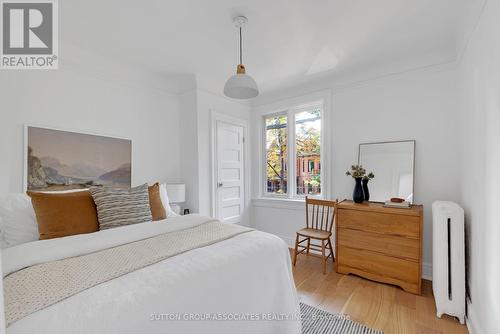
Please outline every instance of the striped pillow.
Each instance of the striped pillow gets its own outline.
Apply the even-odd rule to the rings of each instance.
[[[102,187],[91,187],[90,190],[97,208],[99,226],[99,230],[107,229],[122,226],[152,221],[151,211],[149,202],[148,183],[134,188],[126,189]]]

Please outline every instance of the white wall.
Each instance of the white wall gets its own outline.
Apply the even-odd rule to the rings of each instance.
[[[432,244],[431,203],[436,200],[459,200],[459,175],[457,103],[456,72],[451,65],[428,70],[401,74],[348,87],[339,87],[333,82],[327,83],[323,82],[316,86],[305,86],[294,89],[289,93],[297,96],[322,88],[332,90],[332,99],[328,129],[331,137],[331,157],[333,161],[328,168],[331,175],[329,182],[331,198],[352,198],[353,180],[345,176],[345,172],[351,164],[357,162],[358,143],[412,139],[416,139],[415,196],[416,203],[424,204],[424,274],[429,277],[432,258]],[[254,200],[253,221],[257,228],[274,233],[282,237],[290,243],[294,240],[295,232],[305,224],[303,212],[303,203],[287,203],[265,200]],[[265,110],[267,104],[274,100],[268,96],[262,98],[263,104],[254,109],[260,111]],[[289,97],[281,93],[275,99],[283,99]],[[260,194],[254,192],[254,197],[258,198]]]
[[[86,65],[67,53],[58,70],[46,71],[0,71],[0,193],[23,191],[23,125],[27,123],[50,127],[130,138],[133,142],[133,183],[137,185],[144,182],[175,180],[180,177],[180,159],[179,100],[178,96],[161,89],[162,78],[149,73],[134,73],[124,68],[115,68],[104,65],[104,59],[99,64],[104,68],[99,68]]]
[[[180,158],[181,170],[181,174],[183,181],[186,185],[186,201],[182,206],[191,210],[191,212],[199,212],[199,175],[198,170],[199,166],[198,147],[198,116],[197,91],[194,89],[180,95],[181,115],[180,129],[181,143],[181,154]]]
[[[173,182],[184,181],[187,186],[186,202],[182,206],[207,215],[211,215],[211,111],[247,120],[250,116],[248,104],[229,99],[197,86],[194,76],[187,75],[154,73],[134,64],[119,63],[82,50],[66,43],[62,53],[60,69],[52,71],[0,71],[0,97],[1,101],[0,118],[0,193],[23,191],[23,124],[29,124],[129,138],[133,140],[133,183],[160,181]]]
[[[211,157],[212,148],[211,145],[211,112],[216,112],[228,115],[232,117],[248,120],[249,116],[250,106],[237,102],[228,98],[198,89],[198,131],[199,165],[199,181],[200,203],[200,213],[210,215],[212,206],[210,193],[212,189],[211,178],[212,178]]]
[[[211,127],[211,113],[214,112],[227,115],[234,118],[245,120],[249,120],[250,116],[250,108],[248,104],[227,98],[221,95],[210,92],[202,88],[196,88],[195,90],[185,93],[181,97],[182,115],[181,128],[182,137],[187,137],[187,143],[183,143],[183,148],[187,151],[182,153],[182,164],[181,173],[182,179],[186,181],[189,200],[184,206],[190,208],[193,212],[197,212],[208,216],[212,216],[212,202],[211,198],[212,188],[212,168],[211,155],[212,150]],[[247,224],[249,217],[249,213],[244,212],[244,224]],[[249,207],[244,210],[248,211]]]
[[[500,333],[500,289],[498,283],[500,279],[500,244],[498,240],[500,236],[500,195],[499,191],[500,177],[500,43],[499,35],[500,27],[500,2],[489,0],[484,8],[482,15],[468,43],[460,63],[461,102],[462,106],[461,132],[462,160],[461,190],[462,202],[466,212],[466,222],[468,257],[468,282],[470,302],[468,309],[468,323],[471,333]]]

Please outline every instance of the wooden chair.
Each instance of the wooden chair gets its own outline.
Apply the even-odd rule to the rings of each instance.
[[[339,200],[333,201],[314,199],[310,199],[306,196],[306,227],[296,232],[295,252],[294,253],[293,265],[295,266],[298,254],[305,252],[309,255],[321,257],[323,262],[323,273],[326,274],[326,262],[331,255],[333,261],[335,261],[331,238],[338,201]],[[316,240],[321,242],[321,245],[311,243],[311,239]],[[310,251],[316,251],[321,253],[311,253]],[[326,250],[329,250],[329,254],[326,256]],[[302,245],[303,242],[307,242],[306,245]]]

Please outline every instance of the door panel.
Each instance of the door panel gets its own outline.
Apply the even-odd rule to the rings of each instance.
[[[226,167],[221,169],[221,178],[227,182],[231,181],[235,182],[234,181],[238,182],[240,178],[240,169],[238,168],[230,168],[235,166],[227,166],[231,164],[230,163],[226,163]]]
[[[216,121],[216,168],[217,172],[216,197],[216,217],[221,220],[228,223],[240,223],[241,217],[244,206],[244,144],[244,127],[231,124],[221,121]]]
[[[222,189],[222,196],[223,200],[234,199],[239,199],[240,197],[240,189],[237,185],[236,187],[226,187]]]

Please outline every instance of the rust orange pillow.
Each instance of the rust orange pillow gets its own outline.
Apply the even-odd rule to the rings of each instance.
[[[161,201],[160,192],[160,186],[158,182],[148,187],[149,196],[149,200],[152,217],[152,220],[155,221],[162,220],[167,218],[167,213]]]
[[[79,234],[95,232],[98,231],[98,223],[96,206],[90,192],[88,191],[82,191],[67,193],[58,193],[26,192],[30,197],[35,213],[39,231],[39,240],[49,239]]]

